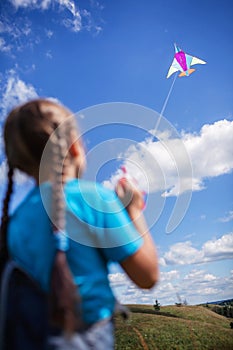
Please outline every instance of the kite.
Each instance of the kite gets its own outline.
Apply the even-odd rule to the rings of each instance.
[[[172,63],[170,67],[167,76],[168,79],[174,72],[180,71],[179,77],[188,76],[193,73],[196,70],[189,67],[196,64],[205,64],[206,62],[196,57],[189,55],[184,52],[175,44],[174,43],[175,49],[175,55]]]

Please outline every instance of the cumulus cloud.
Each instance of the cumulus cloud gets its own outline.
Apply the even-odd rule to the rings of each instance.
[[[207,241],[202,245],[201,249],[198,249],[193,246],[191,241],[179,242],[171,246],[168,252],[167,252],[160,258],[160,262],[162,266],[171,265],[182,265],[197,264],[220,260],[231,259],[233,258],[233,233],[223,235],[221,238]]]
[[[161,272],[160,277],[160,281],[163,282],[167,282],[173,280],[179,279],[180,277],[180,272],[177,270],[170,270],[172,271],[165,272]]]
[[[205,261],[212,261],[217,260],[232,259],[233,257],[233,233],[229,233],[222,236],[221,238],[214,240],[207,241],[202,247],[203,255]]]
[[[211,281],[216,280],[216,276],[212,275],[214,274],[206,273],[202,270],[198,270],[194,269],[184,277],[185,282],[187,280],[192,281],[192,283],[200,283],[200,281],[204,281],[207,282]]]
[[[110,273],[109,277],[111,286],[113,289],[115,294],[120,302],[124,304],[153,304],[156,298],[162,305],[173,304],[177,303],[177,293],[183,302],[184,299],[190,304],[204,303],[210,301],[223,300],[232,297],[231,293],[233,286],[233,280],[231,276],[227,277],[221,277],[202,269],[195,269],[191,268],[191,270],[183,274],[181,270],[161,271],[159,283],[151,290],[141,290],[134,285],[124,273],[120,272]]]
[[[197,182],[201,184],[203,179],[207,177],[213,177],[228,173],[233,169],[233,151],[232,147],[233,127],[233,121],[224,120],[216,121],[214,124],[207,124],[203,126],[199,134],[184,134],[183,137],[184,142],[192,161],[194,176]]]
[[[218,176],[232,172],[233,167],[233,150],[232,146],[233,128],[233,121],[224,119],[211,124],[207,124],[202,127],[199,133],[188,133],[182,132],[181,137],[171,137],[168,132],[158,136],[158,140],[148,139],[140,143],[129,148],[121,158],[126,160],[124,164],[127,170],[137,181],[140,187],[144,189],[149,187],[149,190],[153,192],[163,191],[163,196],[177,196],[187,191],[198,191],[205,188],[205,179]],[[119,171],[112,176],[110,180],[105,182],[105,186],[114,187],[116,182],[122,174]]]
[[[38,97],[38,95],[35,88],[32,84],[24,82],[24,81],[20,79],[15,70],[11,70],[7,72],[6,73],[5,83],[3,87],[3,91],[0,102],[1,108],[0,116],[0,120],[3,120],[10,109],[11,109],[17,105],[31,99]]]
[[[205,302],[222,299],[226,299],[230,298],[230,294],[227,289],[232,287],[232,283],[229,277],[220,277],[204,270],[192,269],[188,274],[183,277],[181,284],[180,291],[188,300],[199,300],[199,302]]]

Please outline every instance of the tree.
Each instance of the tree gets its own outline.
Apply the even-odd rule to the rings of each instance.
[[[156,311],[160,310],[160,304],[156,298],[155,303],[153,306]]]

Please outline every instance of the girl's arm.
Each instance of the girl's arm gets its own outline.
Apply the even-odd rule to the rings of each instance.
[[[116,188],[116,192],[119,197],[126,208],[130,217],[134,224],[137,230],[143,238],[144,242],[137,252],[125,259],[121,264],[123,268],[132,281],[137,285],[142,288],[150,289],[157,283],[159,275],[158,263],[158,259],[156,249],[150,233],[147,226],[142,210],[144,205],[143,198],[141,192],[133,185],[125,179],[122,181],[120,180]]]

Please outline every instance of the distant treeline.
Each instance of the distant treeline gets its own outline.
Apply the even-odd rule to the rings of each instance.
[[[206,303],[206,305],[205,306],[210,308],[213,311],[221,315],[229,318],[233,318],[233,299],[229,299],[229,300],[220,301],[216,302]]]
[[[218,305],[224,306],[225,304],[233,306],[233,299],[229,299],[225,300],[211,302],[207,302],[206,305],[208,304],[213,305],[211,304]],[[203,304],[202,304],[200,305],[205,305]]]

